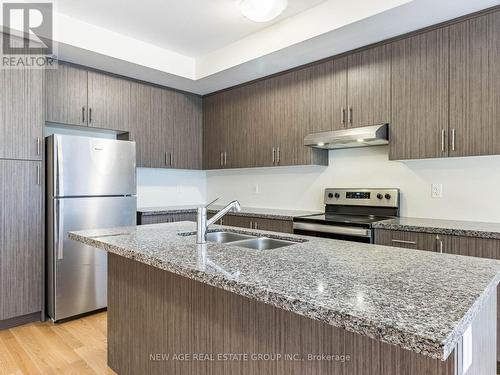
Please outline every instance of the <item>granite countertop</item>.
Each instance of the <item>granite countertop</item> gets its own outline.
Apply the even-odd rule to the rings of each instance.
[[[247,207],[242,207],[242,211],[238,212],[231,212],[230,215],[261,218],[265,218],[291,221],[295,217],[319,214],[324,213],[319,211],[290,210],[284,209],[259,208]],[[200,205],[185,205],[183,206],[173,206],[157,207],[139,208],[137,211],[143,215],[159,215],[164,214],[187,213],[194,213]],[[213,213],[222,209],[225,205],[210,205],[207,212]]]
[[[435,358],[445,360],[489,296],[495,292],[500,278],[500,261],[350,242],[220,226],[212,226],[216,230],[224,229],[232,231],[303,241],[291,246],[273,250],[257,251],[226,244],[210,243],[198,246],[195,242],[195,223],[180,222],[123,228],[73,232],[69,234],[70,238],[140,262],[254,299],[338,327]]]
[[[500,223],[475,222],[471,221],[459,221],[434,219],[401,217],[374,223],[372,227],[379,229],[395,230],[430,233],[436,234],[451,235],[485,238],[496,239],[500,239]]]
[[[198,205],[183,205],[169,206],[147,207],[142,207],[137,209],[137,213],[138,212],[145,216],[150,215],[174,214],[179,213],[189,213],[196,212],[198,207],[203,206],[200,204]]]

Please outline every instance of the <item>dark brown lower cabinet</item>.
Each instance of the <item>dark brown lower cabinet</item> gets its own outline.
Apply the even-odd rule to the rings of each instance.
[[[196,213],[193,212],[189,213],[173,213],[163,214],[145,215],[140,212],[137,215],[137,224],[140,225],[152,224],[165,223],[185,221],[196,221]]]
[[[217,220],[216,224],[243,228],[254,229],[285,233],[293,233],[293,222],[290,220],[259,218],[237,215],[228,214],[218,221]],[[138,218],[137,222],[139,225],[185,221],[196,221],[196,212],[186,213],[160,214],[150,215],[145,215],[139,212],[137,216]],[[209,211],[208,218],[212,217],[214,213]]]
[[[44,266],[43,247],[43,213],[42,162],[34,161],[0,160],[0,305],[0,329],[15,325],[14,321],[25,322],[26,316],[37,314],[41,317],[43,294],[43,272]]]
[[[381,245],[399,247],[413,249],[432,251],[440,251],[440,244],[441,237],[438,235],[434,235],[426,233],[407,232],[403,231],[379,230],[375,230],[375,243]]]
[[[284,233],[293,233],[293,221],[289,220],[273,219],[250,217],[246,216],[234,215],[228,214],[230,215],[226,215],[222,218],[222,222],[219,221],[218,224],[237,227],[255,229],[267,231],[279,232]],[[212,216],[213,214],[209,215]]]
[[[450,254],[469,256],[500,260],[500,240],[471,237],[448,235],[440,235],[425,233],[420,233],[377,229],[375,232],[375,243],[381,245],[409,248],[421,250],[435,251]],[[497,301],[497,361],[500,360],[500,320],[500,289],[499,289]]]
[[[283,309],[181,276],[111,253],[108,260],[108,365],[117,373],[124,375],[146,374],[153,375],[175,374],[260,375],[265,374],[282,375],[297,374],[332,375],[446,375],[462,374],[462,345],[458,345],[445,362],[317,321]],[[488,329],[494,319],[495,295],[485,302],[485,307],[472,323],[473,341],[472,363],[466,375],[482,375],[495,373],[492,361],[494,334]],[[152,357],[167,356],[181,351],[185,353],[206,353],[205,358],[218,353],[248,353],[249,360],[195,360],[191,357],[184,360],[151,360]],[[286,355],[276,358],[280,353],[310,353],[319,356],[325,353],[340,356],[345,356],[346,360],[286,360]],[[249,359],[261,353],[268,356],[275,355],[271,360]]]
[[[289,220],[269,219],[253,218],[253,229],[263,230],[270,231],[285,233],[293,233],[293,221]]]
[[[245,228],[251,228],[251,220],[250,218],[245,216],[231,215],[226,215],[215,224]],[[209,214],[209,218],[213,216],[213,214]]]

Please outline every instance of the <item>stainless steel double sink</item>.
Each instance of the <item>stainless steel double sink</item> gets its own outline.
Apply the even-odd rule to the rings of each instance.
[[[264,237],[260,237],[239,233],[223,231],[216,232],[209,232],[206,236],[207,241],[212,242],[232,245],[257,250],[270,250],[293,245],[300,242]]]

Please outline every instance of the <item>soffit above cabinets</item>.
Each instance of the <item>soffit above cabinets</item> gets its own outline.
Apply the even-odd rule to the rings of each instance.
[[[239,0],[185,0],[181,1],[165,0],[124,1],[116,0],[64,0],[55,3],[54,17],[55,27],[54,33],[59,59],[198,94],[206,94],[325,58],[499,4],[500,0],[382,0],[288,0],[289,6],[277,19],[266,23],[255,23],[245,18],[238,10]]]

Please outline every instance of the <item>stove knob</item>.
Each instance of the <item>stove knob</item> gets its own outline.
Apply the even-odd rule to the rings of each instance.
[[[388,200],[391,199],[391,195],[389,194],[385,194],[385,198]]]
[[[339,193],[335,193],[335,197],[336,199],[340,198],[340,194]]]
[[[332,193],[328,193],[328,198],[333,198],[333,194]]]
[[[377,197],[378,199],[382,199],[383,197],[383,195],[379,193],[378,192]]]

